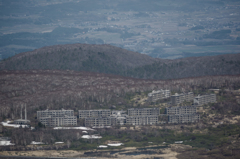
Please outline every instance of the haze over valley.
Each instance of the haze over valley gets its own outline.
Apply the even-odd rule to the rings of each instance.
[[[239,19],[240,2],[232,0],[228,1],[218,0],[206,0],[202,1],[196,0],[175,0],[169,1],[165,0],[157,1],[153,0],[149,1],[138,0],[118,1],[114,1],[104,0],[100,1],[94,0],[89,1],[81,0],[62,0],[56,1],[50,0],[36,1],[38,0],[30,1],[0,0],[0,17],[1,21],[0,28],[0,53],[2,59],[12,56],[21,52],[28,51],[45,46],[60,44],[84,43],[93,44],[109,44],[148,55],[154,57],[173,59],[185,57],[213,55],[232,53],[239,53],[240,35]]]

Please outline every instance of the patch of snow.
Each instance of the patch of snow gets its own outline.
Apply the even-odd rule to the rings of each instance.
[[[111,128],[111,126],[98,126],[96,127],[97,126],[91,128]]]
[[[55,144],[63,144],[65,142],[55,142]]]
[[[106,144],[109,146],[120,146],[124,144],[122,143],[114,143],[110,144]]]
[[[33,145],[44,144],[43,142],[37,142],[33,141],[29,144]]]
[[[95,130],[90,128],[84,127],[54,127],[53,129],[57,130],[61,129],[59,130],[64,129],[72,129],[85,130]]]
[[[15,145],[14,143],[9,143],[12,141],[0,141],[0,146],[4,146]]]
[[[80,138],[89,139],[96,139],[103,138],[101,136],[93,135],[84,135]]]
[[[184,142],[182,141],[175,141],[176,144],[180,144]]]
[[[86,131],[82,131],[82,133],[89,133]]]
[[[23,128],[27,127],[27,128],[30,126],[26,125],[13,124],[9,124],[10,122],[11,121],[7,121],[5,122],[1,122],[3,126],[11,127],[18,128],[21,126]]]
[[[109,146],[103,145],[99,145],[98,148],[107,148]]]

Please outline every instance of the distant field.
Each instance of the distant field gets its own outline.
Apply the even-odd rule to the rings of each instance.
[[[175,49],[180,51],[183,52],[185,51],[186,52],[198,53],[205,52],[217,52],[215,51],[223,53],[226,52],[239,52],[240,46],[240,45],[224,45],[208,46],[196,46],[190,45],[192,46],[187,46],[180,48],[175,48]]]
[[[169,55],[163,58],[178,58],[186,56],[187,55],[183,55],[183,53],[188,53],[190,56],[190,54],[193,56],[205,56],[206,54],[211,55],[221,54],[232,53],[239,53],[240,51],[240,45],[225,45],[207,46],[198,46],[190,45],[186,45],[182,47],[168,48],[164,48],[165,52],[164,54],[165,54]]]
[[[101,39],[105,41],[105,43],[120,43],[122,42],[120,36],[120,34],[116,33],[108,33],[104,31],[105,32],[101,31],[102,32],[98,31],[100,32],[89,33],[80,37],[77,37],[80,38],[82,37],[83,38],[87,37],[92,38]]]

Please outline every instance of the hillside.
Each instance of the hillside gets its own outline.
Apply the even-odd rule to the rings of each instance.
[[[148,151],[142,151],[147,147],[167,143],[162,146],[173,152],[177,152],[179,158],[190,158],[193,154],[199,158],[207,157],[212,158],[224,158],[236,156],[236,153],[230,153],[235,149],[239,150],[239,115],[240,75],[210,76],[165,80],[159,80],[139,79],[99,73],[94,73],[74,71],[52,70],[19,70],[15,71],[0,71],[0,120],[11,119],[20,119],[21,106],[27,106],[27,116],[35,130],[27,129],[15,129],[4,127],[1,135],[11,137],[11,141],[17,145],[13,146],[1,146],[1,155],[5,152],[14,152],[9,150],[16,150],[18,152],[14,154],[9,153],[3,155],[21,155],[20,150],[24,150],[25,155],[27,150],[33,150],[41,148],[45,152],[50,152],[45,150],[50,150],[71,149],[71,154],[73,149],[82,151],[81,157],[114,156],[106,154],[106,150],[112,151],[114,148],[109,148],[102,151],[95,148],[100,144],[106,144],[109,140],[122,142],[125,145],[118,148],[121,153],[131,153],[124,148],[130,147],[133,153],[140,152],[146,152],[149,156]],[[165,124],[153,126],[132,127],[126,126],[108,128],[98,129],[93,132],[88,130],[89,134],[96,133],[103,137],[99,140],[80,139],[82,135],[86,135],[82,131],[77,129],[55,130],[45,127],[39,123],[36,117],[37,110],[52,109],[73,109],[76,117],[78,110],[95,109],[99,109],[126,110],[133,107],[159,107],[161,110],[168,106],[167,101],[152,103],[148,102],[140,103],[140,98],[144,100],[148,92],[154,89],[170,89],[172,93],[177,92],[185,92],[192,91],[196,95],[210,92],[209,88],[216,88],[220,90],[215,92],[217,96],[217,103],[208,104],[198,109],[201,114],[201,121],[193,124]],[[164,151],[164,154],[158,148],[150,151],[152,156],[169,154],[171,151]],[[45,144],[36,146],[28,146],[32,141],[42,142]],[[78,125],[83,126],[84,120],[78,119]],[[27,153],[27,156],[38,156],[38,154]],[[177,141],[184,141],[184,144],[173,144]],[[87,150],[93,150],[95,153],[85,153]],[[55,142],[65,142],[61,145],[56,145]]]
[[[128,75],[132,77],[144,78],[157,79],[175,79],[180,78],[195,77],[213,75],[229,75],[240,74],[240,54],[226,54],[224,55],[213,56],[197,57],[192,57],[173,60],[163,61],[159,61],[152,64],[138,67],[128,72]]]
[[[59,109],[63,108],[68,109],[72,109],[76,111],[80,109],[108,108],[114,105],[123,104],[124,108],[131,107],[123,98],[132,93],[139,92],[146,92],[155,89],[171,89],[171,91],[193,91],[198,89],[203,90],[210,88],[219,88],[224,87],[236,89],[239,88],[240,82],[240,76],[210,76],[195,78],[191,78],[171,80],[149,80],[130,78],[118,76],[94,73],[67,71],[46,70],[44,71],[33,70],[29,71],[0,71],[0,110],[1,112],[0,117],[5,118],[19,118],[19,112],[22,105],[26,105],[28,110],[28,117],[33,120],[37,110],[52,109]]]
[[[21,53],[0,64],[0,70],[6,69],[9,70],[22,70],[41,69],[64,70],[87,71],[108,73],[121,74],[129,69],[148,64],[150,64],[158,60],[145,55],[134,52],[129,51],[116,47],[109,45],[100,45],[78,44],[69,44],[67,45],[60,45],[45,47],[29,52]]]
[[[114,46],[108,45],[73,44],[68,44],[66,45],[60,45],[45,47],[29,52],[25,52],[14,56],[11,58],[4,61],[0,62],[0,70],[63,70],[86,71],[119,75],[137,78],[152,79],[172,79],[203,76],[214,75],[231,75],[240,74],[240,54],[228,54],[215,56],[193,57],[171,60],[166,60],[158,58],[153,58],[139,53],[126,50]]]

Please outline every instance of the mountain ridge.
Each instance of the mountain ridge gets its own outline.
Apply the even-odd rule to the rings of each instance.
[[[170,60],[150,57],[146,55],[105,44],[101,45],[91,44],[67,44],[65,45],[61,45],[49,46],[34,50],[35,51],[20,53],[7,60],[0,62],[0,70],[67,70],[82,71],[112,74],[137,78],[152,79],[172,79],[203,76],[212,75],[229,75],[240,74],[240,54],[229,54],[213,56],[195,57],[189,57],[180,59]]]

